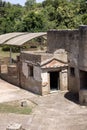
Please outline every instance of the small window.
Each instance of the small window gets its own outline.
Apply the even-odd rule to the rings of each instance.
[[[71,76],[75,76],[75,68],[71,67],[70,70],[70,74]]]
[[[28,71],[28,75],[32,77],[33,77],[33,66],[27,66],[29,67]]]

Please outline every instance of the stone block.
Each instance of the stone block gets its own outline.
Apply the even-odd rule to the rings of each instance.
[[[13,76],[17,75],[17,69],[16,65],[9,65],[8,68],[8,75]]]
[[[7,65],[3,64],[4,65],[0,65],[0,73],[7,73],[8,72],[7,67]]]
[[[17,123],[11,123],[13,124],[9,124],[6,129],[7,130],[23,130],[22,127],[22,125]]]

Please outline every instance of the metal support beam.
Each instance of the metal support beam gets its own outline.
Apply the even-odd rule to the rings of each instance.
[[[12,47],[10,47],[10,64],[12,64]]]
[[[20,47],[20,54],[22,50],[22,47]]]

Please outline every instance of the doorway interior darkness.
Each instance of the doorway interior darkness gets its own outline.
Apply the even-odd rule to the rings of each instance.
[[[53,71],[55,72],[50,72],[50,89],[53,90],[58,90],[59,88],[59,72],[57,71]]]
[[[87,72],[85,71],[80,70],[80,89],[87,89]]]

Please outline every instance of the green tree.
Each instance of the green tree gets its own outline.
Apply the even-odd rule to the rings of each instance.
[[[82,20],[83,24],[87,25],[87,14],[84,14],[82,18]]]
[[[45,7],[51,5],[53,5],[54,0],[45,0],[42,2],[42,6]]]
[[[25,31],[31,32],[35,32],[42,31],[44,27],[43,15],[38,13],[36,13],[33,11],[30,12],[25,16],[24,17],[20,25],[18,25],[22,27],[22,26],[24,27],[20,29],[24,29],[20,31],[24,31],[27,32]]]
[[[39,31],[46,31],[50,29],[61,29],[72,28],[70,29],[77,28],[81,24],[87,24],[87,0],[45,0],[41,3],[36,3],[36,0],[26,0],[25,5],[23,8],[22,6],[17,4],[17,5],[12,4],[8,2],[6,2],[2,0],[0,0],[0,34],[9,32],[20,31],[36,32]]]
[[[33,6],[34,8],[36,4],[36,0],[26,0],[25,5],[27,9],[28,10],[32,10],[33,8]]]

